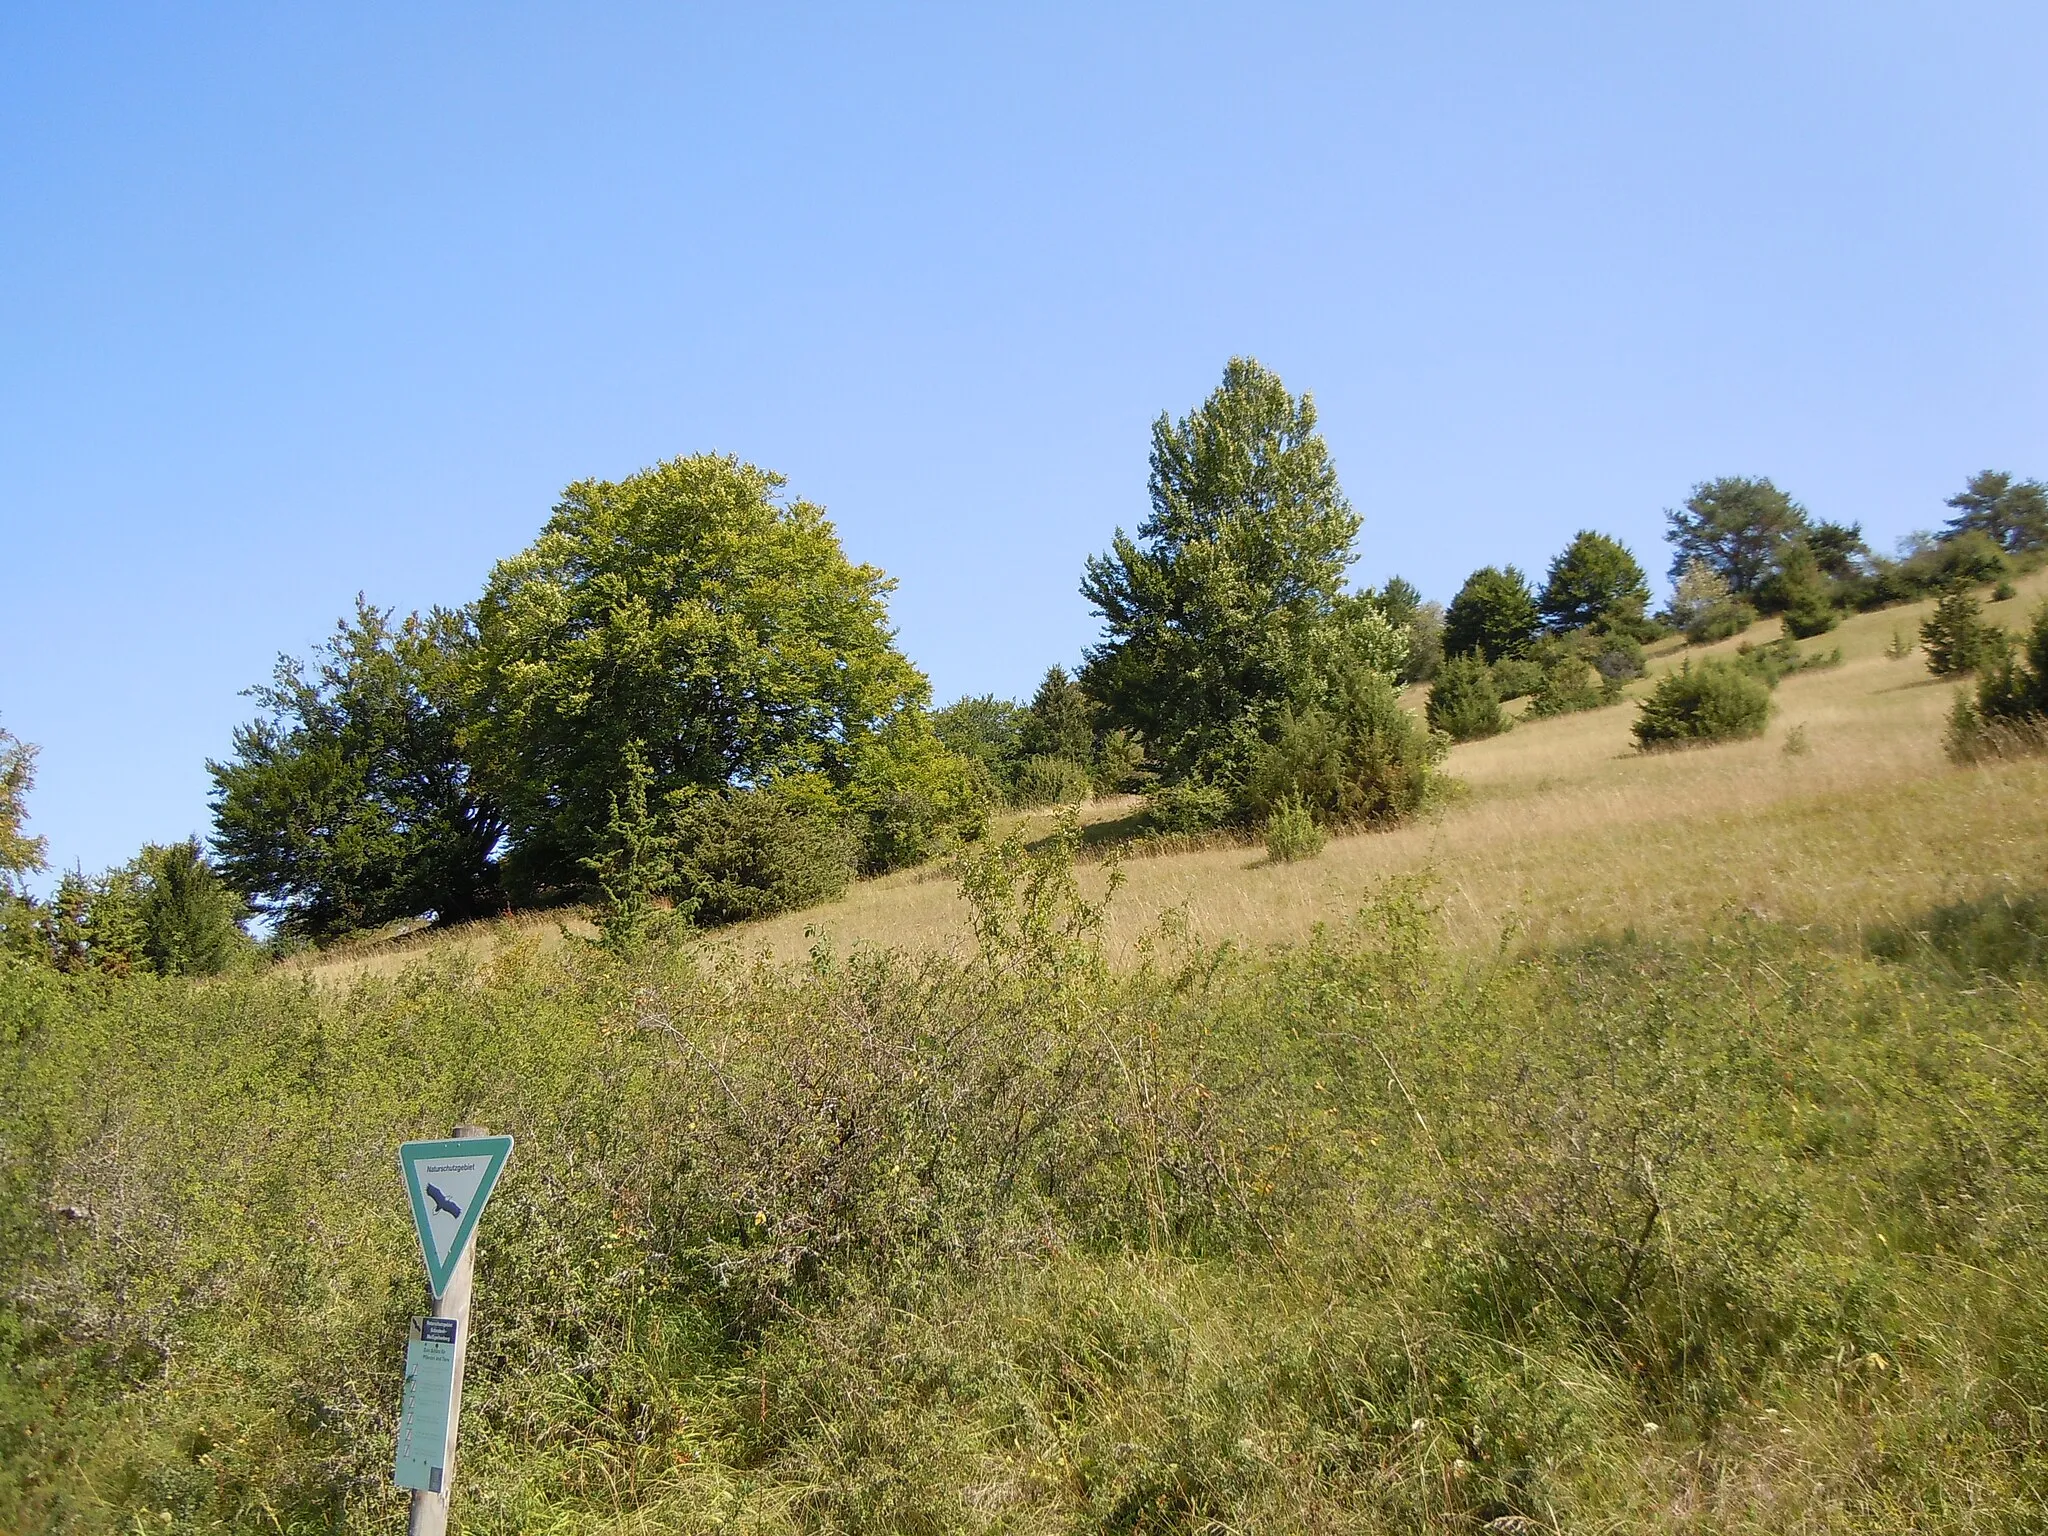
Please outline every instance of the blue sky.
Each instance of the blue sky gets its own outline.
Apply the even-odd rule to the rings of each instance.
[[[899,578],[893,617],[938,694],[1026,692],[1049,662],[1074,660],[1095,629],[1076,588],[1082,559],[1144,514],[1148,424],[1198,403],[1233,353],[1250,353],[1316,396],[1345,487],[1364,518],[1359,579],[1402,573],[1440,599],[1482,562],[1539,568],[1582,525],[1617,533],[1662,573],[1661,512],[1707,476],[1768,473],[1820,516],[1861,521],[1879,547],[1943,517],[1942,499],[1984,466],[2048,475],[2048,160],[2039,74],[2048,10],[2020,5],[901,7],[10,7],[0,14],[0,451],[7,478],[0,723],[44,748],[31,819],[59,864],[97,867],[207,825],[205,758],[220,755],[277,653],[314,645],[359,591],[402,609],[472,597],[492,563],[532,538],[564,483],[709,449],[775,467],[834,516],[848,550]]]

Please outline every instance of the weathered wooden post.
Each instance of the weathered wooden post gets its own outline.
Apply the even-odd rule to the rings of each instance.
[[[433,1299],[431,1316],[414,1321],[408,1340],[405,1384],[394,1472],[394,1482],[413,1491],[409,1530],[415,1536],[444,1536],[451,1493],[472,1300],[473,1237],[483,1209],[512,1150],[512,1137],[488,1135],[482,1127],[456,1126],[451,1140],[403,1143],[400,1160]]]

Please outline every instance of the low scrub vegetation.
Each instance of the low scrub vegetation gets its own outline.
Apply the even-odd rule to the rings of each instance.
[[[1708,660],[1695,663],[1689,660],[1679,670],[1666,674],[1642,704],[1632,730],[1640,750],[1664,750],[1760,736],[1771,714],[1770,685],[1747,670],[1727,662]]]
[[[443,965],[330,996],[269,976],[123,982],[0,967],[0,1526],[20,1530],[385,1531],[402,1518],[388,1478],[404,1329],[421,1290],[391,1147],[467,1119],[516,1134],[519,1151],[484,1223],[456,1514],[464,1530],[1466,1530],[1641,1529],[1680,1522],[1811,1531],[2028,1528],[2048,1480],[2032,1417],[2048,1392],[2048,1180],[2037,1151],[2047,1082],[2038,895],[1935,914],[1858,954],[1753,920],[1680,940],[1463,961],[1441,949],[1426,887],[1388,886],[1353,923],[1266,958],[1158,937],[1136,970],[1112,972],[1060,841],[1035,855],[1009,843],[962,865],[976,940],[963,959],[819,951],[792,967],[708,966],[690,950],[510,952],[483,972]]]

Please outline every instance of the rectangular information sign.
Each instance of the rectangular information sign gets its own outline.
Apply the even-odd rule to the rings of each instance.
[[[445,1467],[447,1461],[458,1325],[455,1319],[416,1319],[409,1332],[394,1478],[398,1487],[441,1493],[446,1491]]]

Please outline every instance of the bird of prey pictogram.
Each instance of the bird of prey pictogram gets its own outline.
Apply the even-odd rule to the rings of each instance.
[[[425,1192],[437,1210],[459,1219],[462,1213],[461,1208],[434,1184],[428,1183],[425,1187]]]

